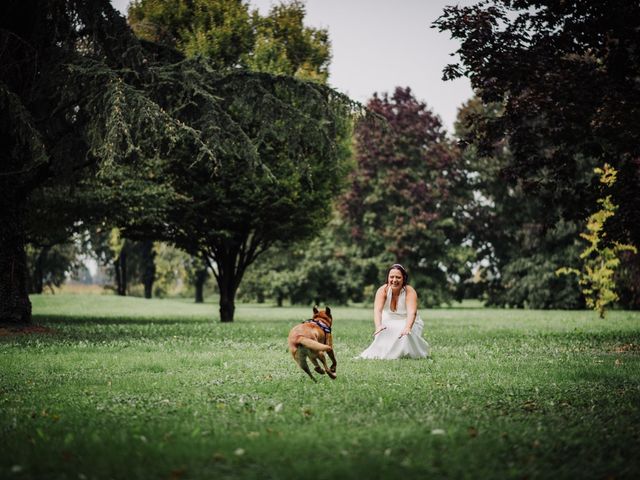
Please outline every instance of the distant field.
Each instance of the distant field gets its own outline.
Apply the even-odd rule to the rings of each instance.
[[[0,479],[250,479],[487,478],[640,479],[640,312],[612,311],[604,322],[591,312],[496,310],[473,307],[422,311],[426,338],[434,351],[428,360],[366,361],[353,359],[371,340],[372,324],[370,308],[334,308],[338,379],[321,378],[315,385],[298,369],[286,351],[286,334],[293,324],[310,317],[310,308],[238,305],[234,324],[217,323],[217,304],[196,305],[189,300],[150,300],[103,295],[58,294],[32,297],[36,321],[51,331],[16,335],[0,335]]]

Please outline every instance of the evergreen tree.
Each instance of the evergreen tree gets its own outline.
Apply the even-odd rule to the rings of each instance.
[[[168,154],[178,144],[191,146],[196,157],[211,155],[198,132],[179,123],[167,115],[145,90],[155,79],[151,70],[152,58],[146,54],[128,28],[124,20],[106,0],[58,0],[47,3],[46,8],[39,1],[12,1],[0,2],[0,39],[3,45],[0,56],[0,149],[3,153],[0,173],[0,322],[27,323],[31,321],[31,306],[28,298],[25,247],[30,226],[38,224],[43,228],[50,228],[54,214],[60,223],[71,221],[75,214],[55,211],[43,189],[55,194],[50,197],[61,200],[88,176],[95,175],[97,168],[105,169],[119,165],[133,167],[141,160]],[[33,208],[34,200],[39,198],[48,200]]]

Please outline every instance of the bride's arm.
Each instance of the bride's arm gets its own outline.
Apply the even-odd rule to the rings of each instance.
[[[401,337],[410,333],[416,318],[418,301],[416,291],[412,287],[408,286],[406,288],[406,300],[407,322],[403,330],[400,335]]]
[[[375,331],[373,335],[375,336],[386,328],[382,324],[382,312],[386,298],[386,285],[382,285],[377,291],[375,296],[374,305],[374,317]]]

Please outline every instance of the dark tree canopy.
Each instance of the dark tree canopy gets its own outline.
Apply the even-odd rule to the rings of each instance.
[[[461,139],[463,161],[469,188],[474,194],[465,206],[466,214],[464,218],[469,232],[469,239],[476,252],[479,268],[476,287],[482,291],[489,305],[538,308],[576,308],[584,306],[577,283],[571,277],[555,275],[556,269],[567,266],[578,267],[578,222],[559,220],[563,205],[547,205],[527,188],[524,179],[510,179],[504,171],[513,160],[506,136],[495,142],[491,151],[485,145],[480,147],[483,127],[502,113],[502,106],[496,103],[486,105],[475,96],[460,108],[455,126],[455,135]],[[556,222],[549,227],[549,218]]]
[[[247,17],[248,4],[235,0],[218,0],[210,2],[157,2],[141,0],[130,7],[129,18],[135,31],[141,36],[178,49],[187,57],[183,71],[192,73],[179,81],[184,86],[175,94],[175,78],[157,85],[167,110],[190,124],[204,129],[214,126],[213,136],[221,122],[228,122],[227,137],[218,138],[219,164],[203,162],[194,165],[187,152],[173,161],[172,184],[183,198],[170,203],[169,221],[151,227],[153,234],[209,261],[221,294],[221,320],[233,320],[235,295],[246,269],[262,253],[276,243],[285,246],[317,234],[329,217],[331,201],[339,191],[345,171],[346,152],[343,145],[349,127],[352,104],[349,99],[322,85],[330,58],[327,32],[304,26],[305,6],[300,2],[277,5],[265,18],[254,12]],[[193,75],[206,76],[205,88],[199,80],[190,104],[185,109],[184,90],[192,87]],[[242,38],[230,57],[225,56],[225,40],[236,34]],[[314,80],[302,83],[290,77]],[[125,233],[135,235],[136,228],[131,228]],[[250,73],[237,67],[245,67],[255,72]]]
[[[595,206],[595,184],[592,167],[608,162],[620,172],[613,199],[620,209],[608,227],[610,234],[623,241],[640,245],[640,223],[636,220],[640,207],[640,104],[640,85],[637,80],[640,75],[640,2],[624,0],[604,0],[600,2],[540,0],[498,0],[467,7],[448,7],[434,25],[461,40],[460,62],[446,67],[444,78],[467,76],[484,102],[501,102],[504,107],[504,113],[482,127],[481,138],[489,149],[496,139],[506,136],[514,156],[504,172],[514,179],[522,179],[525,188],[535,193],[547,205],[561,205],[563,218],[583,221]]]
[[[44,9],[40,1],[3,1],[0,5],[0,106],[3,113],[0,119],[0,225],[0,321],[29,322],[31,313],[26,287],[26,260],[24,248],[30,226],[39,224],[40,228],[62,231],[74,215],[60,214],[55,222],[51,222],[52,215],[59,213],[39,202],[37,209],[28,207],[38,196],[46,202],[65,198],[60,189],[71,189],[100,164],[130,163],[170,152],[176,143],[187,143],[204,155],[209,154],[197,132],[179,124],[167,115],[143,90],[153,81],[149,60],[122,18],[106,0],[51,1]],[[51,195],[43,195],[40,189],[50,189]],[[39,214],[42,222],[34,220]]]
[[[556,306],[575,306],[575,302],[559,294],[564,288],[541,288],[555,283],[552,270],[564,257],[566,265],[574,266],[578,250],[570,238],[597,208],[598,188],[594,167],[609,163],[620,172],[612,193],[618,211],[605,225],[609,237],[623,243],[640,244],[640,223],[636,220],[640,205],[640,83],[636,80],[640,75],[640,2],[624,0],[605,0],[601,2],[536,0],[499,0],[466,7],[447,7],[434,26],[460,40],[459,62],[445,68],[444,79],[468,76],[484,105],[499,104],[500,114],[471,119],[465,140],[476,146],[480,157],[488,157],[500,142],[508,151],[497,176],[522,198],[523,212],[518,212],[521,240],[515,244],[535,246],[524,251],[518,260],[516,253],[503,257],[505,267],[501,273],[515,280],[505,284],[514,292],[519,291],[517,304]],[[619,280],[624,283],[637,268],[628,264],[639,261],[627,255]],[[548,296],[531,303],[529,297],[547,290]],[[635,298],[630,293],[622,298]]]

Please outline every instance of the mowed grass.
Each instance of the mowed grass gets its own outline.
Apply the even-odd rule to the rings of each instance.
[[[216,304],[196,305],[187,300],[149,300],[108,296],[59,295],[32,297],[36,322],[53,330],[49,333],[33,333],[0,337],[0,479],[213,479],[538,478],[640,478],[640,312],[612,311],[604,321],[591,312],[496,310],[477,308],[427,310],[422,312],[432,355],[428,360],[367,361],[353,358],[370,343],[373,328],[370,308],[334,308],[334,336],[338,362],[338,379],[319,377],[315,385],[297,367],[286,350],[286,334],[295,323],[310,317],[311,308],[238,305],[234,324],[219,324]]]

